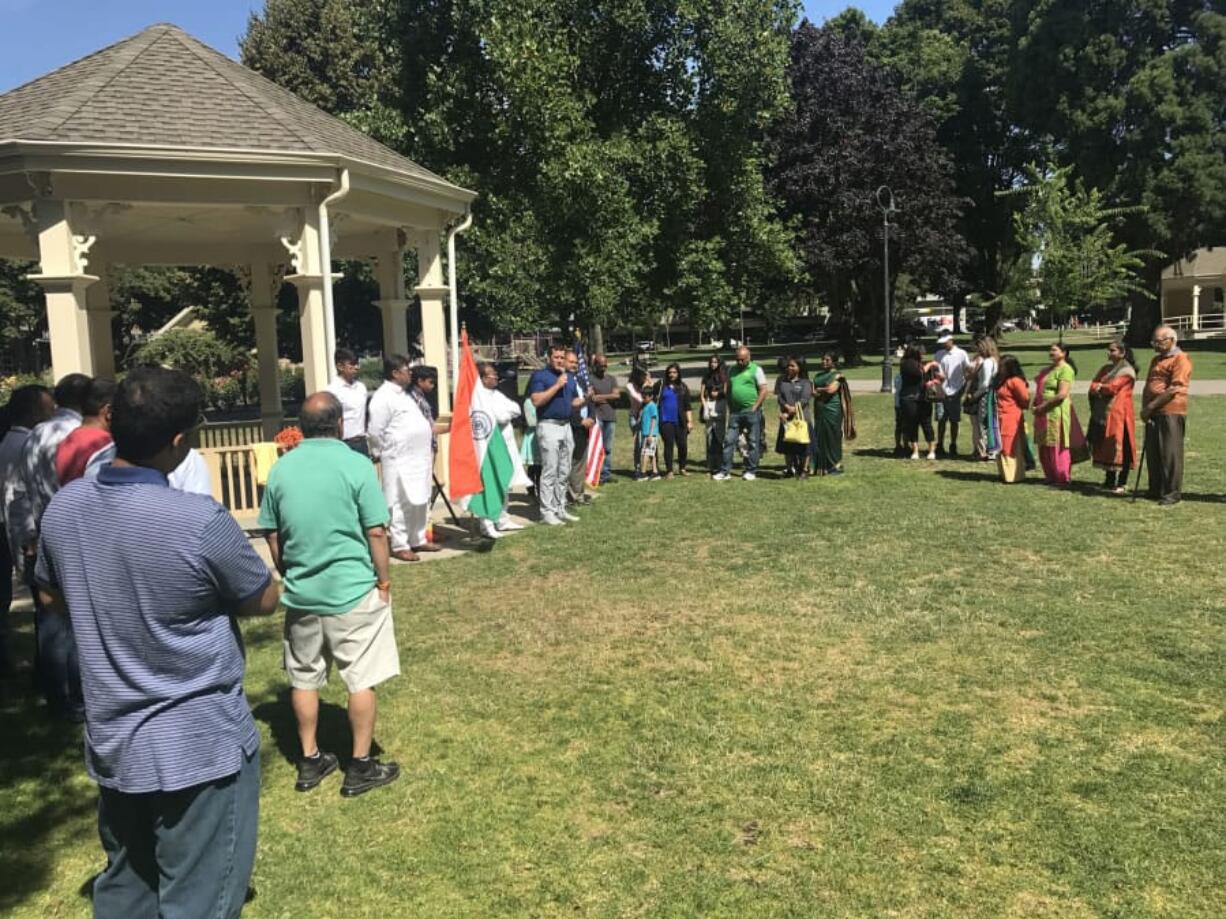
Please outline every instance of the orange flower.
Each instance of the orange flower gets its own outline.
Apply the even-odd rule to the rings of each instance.
[[[275,436],[274,442],[284,450],[287,451],[292,449],[298,445],[304,439],[300,429],[294,425],[283,429]]]

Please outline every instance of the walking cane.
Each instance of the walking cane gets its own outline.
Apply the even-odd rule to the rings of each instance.
[[[1138,464],[1138,470],[1133,492],[1130,503],[1134,503],[1137,499],[1147,454],[1151,429],[1153,424],[1152,419],[1145,422],[1145,434],[1142,451],[1142,455]]]

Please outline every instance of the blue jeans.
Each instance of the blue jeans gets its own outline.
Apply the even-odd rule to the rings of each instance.
[[[217,781],[172,792],[128,794],[101,787],[98,813],[99,833],[109,864],[94,883],[93,903],[95,919],[138,919],[158,916],[167,919],[233,919],[240,915],[248,889],[256,848],[260,783],[259,750],[246,759],[240,771]]]
[[[12,586],[14,573],[11,555],[6,535],[0,532],[0,674],[8,673],[11,663],[8,646],[10,613],[13,596]]]
[[[723,458],[720,472],[730,474],[740,432],[745,430],[748,447],[748,452],[744,465],[744,473],[755,473],[760,459],[761,435],[763,416],[761,411],[746,410],[738,412],[731,412],[728,417],[728,424],[724,439]]]
[[[599,422],[601,428],[605,455],[599,482],[604,483],[612,480],[612,462],[614,435],[616,424],[615,420],[603,420]]]
[[[38,588],[34,581],[34,558],[26,558],[25,580],[34,601],[36,656],[36,674],[47,704],[55,715],[79,720],[85,714],[76,643],[71,621],[67,614],[62,615],[45,608],[38,599]]]

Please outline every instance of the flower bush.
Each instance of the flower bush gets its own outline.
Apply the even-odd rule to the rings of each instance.
[[[303,439],[302,431],[297,426],[291,426],[283,429],[274,437],[274,441],[282,450],[287,452],[301,443]]]

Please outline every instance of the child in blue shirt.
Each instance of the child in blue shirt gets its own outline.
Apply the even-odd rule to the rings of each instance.
[[[656,440],[659,430],[659,411],[653,387],[645,386],[642,393],[643,401],[639,418],[641,441],[641,468],[645,477],[654,480],[659,478],[656,444]],[[650,474],[648,471],[650,462]]]

